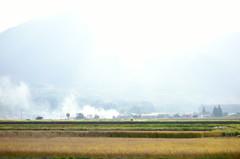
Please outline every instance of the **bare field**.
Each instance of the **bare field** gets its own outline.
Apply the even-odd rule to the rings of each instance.
[[[240,143],[240,138],[216,138],[182,139],[164,139],[142,138],[100,138],[102,137],[95,138],[83,137],[79,138],[75,137],[53,137],[49,138],[43,137],[36,138],[30,137],[0,137],[0,156],[26,156],[37,157],[41,156],[56,157],[58,156],[63,157],[86,157],[109,158],[125,157],[128,158],[138,157],[145,158],[172,157],[176,158],[185,159],[201,157],[223,157],[236,159],[240,159],[240,151],[239,147]]]

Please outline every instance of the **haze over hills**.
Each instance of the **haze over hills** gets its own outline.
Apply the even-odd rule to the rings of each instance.
[[[1,53],[1,74],[7,74],[11,73],[12,77],[32,83],[39,83],[63,86],[67,83],[72,83],[71,79],[75,78],[76,74],[80,72],[83,76],[85,70],[88,66],[89,59],[92,60],[91,56],[93,56],[94,42],[89,32],[74,16],[66,14],[62,14],[57,16],[53,16],[48,18],[30,21],[1,33],[0,39],[1,47],[0,49]],[[75,71],[79,69],[79,72]]]
[[[15,119],[19,117],[19,112],[23,111],[27,113],[32,112],[33,116],[40,115],[46,116],[49,118],[63,118],[67,112],[74,113],[84,111],[88,114],[96,113],[96,109],[91,108],[97,108],[99,113],[110,118],[120,113],[182,112],[198,111],[198,107],[203,104],[209,105],[220,104],[240,104],[240,65],[239,61],[240,57],[239,50],[240,33],[234,33],[220,37],[214,41],[206,45],[177,54],[170,54],[166,56],[147,57],[145,64],[138,68],[131,68],[125,65],[125,61],[121,60],[121,55],[111,54],[105,59],[101,52],[98,51],[96,42],[92,31],[72,15],[61,14],[47,18],[27,22],[3,32],[0,35],[0,106],[1,112],[6,112],[4,116],[6,118],[12,115]],[[139,60],[138,57],[134,57],[132,62]]]

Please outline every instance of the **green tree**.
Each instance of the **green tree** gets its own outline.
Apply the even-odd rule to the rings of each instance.
[[[42,116],[38,116],[37,115],[36,120],[42,120],[44,118]]]
[[[224,116],[223,115],[222,109],[220,105],[218,105],[218,116],[220,117]]]
[[[94,117],[94,119],[99,119],[100,117],[100,116],[96,114]]]
[[[83,113],[77,113],[76,118],[77,119],[82,119],[86,118]]]
[[[215,106],[213,109],[212,116],[214,117],[218,117],[218,113],[219,115],[218,110]]]
[[[67,112],[66,116],[69,120],[70,114],[71,113],[68,113]]]
[[[220,105],[217,106],[219,107],[214,107],[212,114],[213,117],[222,117],[223,116],[222,109]]]
[[[205,115],[206,113],[206,111],[204,106],[203,105],[202,114]]]

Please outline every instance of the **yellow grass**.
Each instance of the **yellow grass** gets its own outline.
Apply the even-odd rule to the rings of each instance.
[[[204,157],[221,156],[230,157],[235,159],[240,158],[240,139],[236,138],[209,138],[181,139],[137,138],[95,138],[83,137],[79,138],[75,137],[64,137],[46,138],[40,137],[36,138],[16,137],[0,137],[0,156],[32,156],[30,157],[38,156],[55,156],[65,157],[69,156],[82,157],[103,157],[113,158],[120,157],[139,157],[146,158],[169,157],[174,157],[184,159],[199,157]]]

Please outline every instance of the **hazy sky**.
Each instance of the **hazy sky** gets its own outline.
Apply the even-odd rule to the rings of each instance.
[[[120,62],[122,66],[137,74],[143,70],[145,66],[157,58],[168,58],[168,56],[179,56],[184,57],[185,53],[190,54],[192,49],[201,47],[223,35],[233,32],[240,32],[240,2],[231,0],[203,0],[199,1],[187,0],[168,0],[164,1],[156,0],[104,0],[100,1],[89,0],[87,1],[75,0],[0,0],[0,32],[9,28],[30,20],[45,17],[63,12],[71,13],[77,15],[82,23],[90,29],[94,38],[96,45],[95,49],[101,59],[105,60],[113,58],[117,58]]]
[[[99,52],[103,52],[102,57],[106,59],[111,53],[120,54],[127,68],[141,69],[144,65],[148,57],[165,56],[172,54],[177,55],[210,41],[221,35],[231,32],[240,32],[240,22],[239,18],[240,12],[240,2],[228,0],[223,1],[219,0],[203,0],[199,1],[187,0],[168,0],[164,1],[156,0],[107,0],[99,1],[89,0],[87,1],[75,0],[0,0],[0,32],[9,28],[32,19],[39,18],[63,12],[70,12],[76,14],[85,25],[92,29],[97,43]],[[138,54],[138,60],[132,60]]]

